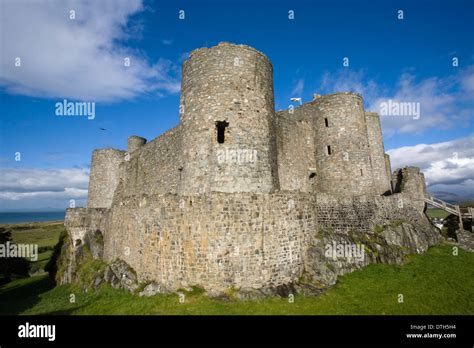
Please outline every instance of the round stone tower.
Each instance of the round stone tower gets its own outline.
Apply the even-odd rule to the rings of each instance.
[[[383,194],[391,192],[391,175],[389,171],[387,174],[387,168],[380,119],[378,114],[373,112],[365,112],[366,121],[368,138],[374,184],[373,191],[374,194]]]
[[[120,165],[125,157],[125,151],[108,148],[106,149],[98,149],[93,152],[90,171],[87,208],[110,208],[112,204],[114,194],[120,179]]]
[[[316,160],[316,191],[334,194],[349,195],[373,194],[373,180],[365,116],[362,97],[355,93],[345,92],[322,96],[313,101],[316,107],[315,128]]]
[[[190,53],[190,58],[183,63],[182,76],[180,116],[182,135],[183,167],[181,167],[179,192],[184,195],[190,195],[213,191],[224,192],[243,192],[268,193],[278,189],[278,183],[274,118],[273,70],[271,63],[267,57],[251,47],[226,43],[220,43],[215,47],[198,49]]]

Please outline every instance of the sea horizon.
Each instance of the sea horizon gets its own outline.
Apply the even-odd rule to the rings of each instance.
[[[65,216],[65,210],[63,211],[48,211],[40,212],[34,211],[26,212],[0,212],[0,224],[16,224],[23,223],[38,222],[59,221],[64,220]]]

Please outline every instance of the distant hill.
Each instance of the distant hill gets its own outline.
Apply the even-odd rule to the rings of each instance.
[[[470,197],[466,196],[461,196],[453,193],[441,191],[433,192],[427,192],[432,196],[452,204],[460,205],[466,202],[466,203],[470,202],[470,204],[474,204],[474,200]]]

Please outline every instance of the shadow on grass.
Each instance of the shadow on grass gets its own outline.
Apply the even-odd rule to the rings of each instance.
[[[42,276],[35,279],[26,278],[24,283],[9,287],[8,284],[4,285],[6,288],[0,288],[0,303],[2,304],[0,308],[0,314],[12,315],[19,314],[32,307],[40,301],[40,296],[41,294],[50,290],[55,287],[54,281],[47,276]]]
[[[78,306],[73,308],[68,309],[49,312],[41,313],[41,315],[70,315],[74,312],[86,306]]]

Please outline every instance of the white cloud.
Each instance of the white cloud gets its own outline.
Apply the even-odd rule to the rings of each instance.
[[[415,117],[405,116],[381,116],[381,121],[383,126],[388,132],[411,133],[421,133],[430,128],[448,129],[452,126],[451,121],[449,116],[455,114],[457,110],[456,95],[449,89],[448,80],[432,77],[418,82],[412,74],[403,74],[399,79],[396,92],[392,95],[381,97],[371,103],[369,108],[379,113],[381,103],[387,102],[389,99],[395,102],[404,103],[418,103],[420,106],[420,115]]]
[[[62,169],[21,169],[5,168],[0,170],[0,175],[3,179],[0,183],[0,210],[39,208],[65,208],[69,205],[69,201],[73,198],[78,206],[85,205],[87,196],[89,175],[88,170],[84,168]]]
[[[469,137],[433,144],[420,144],[413,146],[402,147],[388,151],[393,169],[405,166],[413,166],[420,167],[424,173],[429,191],[434,192],[438,191],[443,192],[450,192],[463,197],[474,198],[474,135]]]
[[[341,69],[334,73],[323,73],[319,89],[320,90],[325,93],[333,93],[350,91],[362,94],[366,101],[374,100],[376,98],[383,92],[378,84],[374,80],[366,79],[366,71],[362,69],[361,70]]]
[[[320,84],[320,90],[325,93],[330,93],[346,91],[361,93],[364,98],[367,110],[380,112],[380,104],[389,100],[396,102],[412,102],[419,103],[421,111],[419,119],[407,116],[381,116],[382,127],[385,135],[389,136],[399,133],[420,134],[432,129],[446,130],[455,127],[467,127],[474,117],[473,109],[474,103],[474,66],[470,66],[445,78],[433,77],[418,79],[411,73],[405,73],[401,75],[394,89],[390,89],[386,86],[366,77],[366,71],[343,69],[333,74],[324,74]]]
[[[174,77],[176,69],[171,62],[165,60],[149,63],[140,51],[125,47],[125,41],[137,35],[141,26],[132,17],[145,9],[141,0],[59,1],[39,1],[17,0],[15,1],[3,1],[0,22],[2,33],[2,44],[0,66],[0,86],[10,93],[30,96],[52,98],[65,98],[95,101],[112,101],[131,98],[146,93],[175,93],[179,91],[179,79]],[[21,67],[15,67],[15,57],[21,58]],[[130,58],[130,67],[123,66],[125,57]],[[70,19],[70,10],[75,11],[75,20]]]
[[[291,96],[295,98],[301,97],[302,94],[304,89],[304,79],[298,79],[295,83],[291,93]]]
[[[467,70],[467,72],[463,74],[462,74],[460,78],[462,87],[466,93],[472,97],[474,94],[474,66],[470,66]]]

